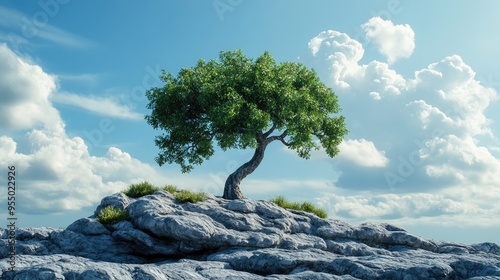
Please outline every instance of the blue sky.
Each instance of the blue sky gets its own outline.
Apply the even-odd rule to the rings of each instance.
[[[179,187],[221,195],[226,176],[251,157],[251,150],[217,151],[214,156],[190,173],[182,174],[178,165],[158,167],[154,160],[158,151],[153,142],[157,133],[142,118],[147,113],[145,91],[162,83],[157,79],[162,68],[175,74],[183,67],[193,66],[198,59],[216,59],[220,51],[240,49],[253,59],[268,50],[279,61],[296,61],[316,70],[324,82],[336,92],[350,131],[340,148],[340,155],[330,160],[320,149],[308,160],[301,159],[278,143],[270,144],[261,166],[242,182],[242,192],[251,199],[269,199],[281,194],[292,200],[308,200],[327,210],[330,216],[355,224],[367,222],[385,222],[399,225],[423,237],[467,243],[490,241],[500,243],[500,106],[498,100],[500,85],[500,70],[495,62],[500,60],[500,39],[497,35],[499,1],[472,2],[391,0],[387,1],[273,1],[226,0],[206,1],[97,1],[43,0],[29,2],[3,1],[0,7],[0,165],[6,167],[3,181],[6,186],[7,166],[15,165],[18,171],[18,225],[22,227],[39,226],[64,227],[78,218],[89,216],[103,197],[121,190],[132,183],[147,180],[159,185],[176,183]]]

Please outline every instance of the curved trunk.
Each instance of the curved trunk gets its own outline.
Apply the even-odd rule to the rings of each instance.
[[[262,137],[258,137],[258,145],[252,158],[252,159],[241,166],[228,177],[225,183],[225,186],[223,196],[224,199],[243,199],[244,197],[240,189],[240,183],[245,177],[253,172],[258,166],[261,162],[263,158],[266,147],[269,143],[268,139],[263,139]]]

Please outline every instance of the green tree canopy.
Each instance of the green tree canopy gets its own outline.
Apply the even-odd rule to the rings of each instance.
[[[321,145],[331,158],[339,152],[338,147],[347,131],[343,116],[335,116],[341,111],[334,91],[322,83],[316,73],[299,63],[287,62],[277,64],[271,55],[266,52],[254,61],[243,54],[239,49],[233,52],[221,52],[218,61],[213,60],[206,62],[200,59],[195,67],[181,69],[177,76],[164,72],[161,78],[165,82],[164,86],[151,88],[146,94],[149,101],[147,108],[151,110],[151,114],[146,116],[146,120],[153,128],[162,130],[163,134],[156,137],[155,144],[161,149],[155,161],[160,165],[167,163],[178,163],[184,172],[192,171],[193,165],[200,164],[214,154],[214,142],[224,150],[232,148],[255,148],[255,153],[251,160],[244,164],[228,177],[223,198],[234,199],[243,197],[238,187],[241,180],[256,169],[263,158],[266,146],[273,141],[279,141],[291,149],[296,151],[300,157],[308,159],[313,149],[319,149]]]

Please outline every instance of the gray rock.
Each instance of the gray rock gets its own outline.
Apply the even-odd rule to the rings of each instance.
[[[16,268],[14,272],[9,272],[8,230],[0,228],[0,267],[2,271],[1,279],[468,279],[500,279],[500,247],[492,243],[468,245],[433,241],[416,236],[399,227],[388,224],[364,224],[356,227],[335,219],[321,219],[310,213],[285,210],[270,202],[247,200],[227,200],[208,195],[206,201],[194,204],[176,202],[171,194],[162,191],[140,198],[129,198],[121,193],[104,198],[92,217],[77,220],[64,230],[47,228],[35,228],[19,229],[16,235]],[[100,210],[110,205],[126,211],[132,219],[109,225],[103,225],[96,221],[96,216]]]
[[[117,209],[123,210],[127,207],[130,202],[130,200],[125,194],[120,192],[104,198],[101,201],[100,205],[98,205],[94,213],[93,218],[97,217],[101,210],[109,206],[111,206]]]
[[[82,218],[74,222],[66,228],[68,230],[86,235],[93,235],[110,234],[110,231],[106,229],[106,227],[100,223],[95,219],[86,218]]]

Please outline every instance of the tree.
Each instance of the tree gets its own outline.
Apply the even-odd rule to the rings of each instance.
[[[231,148],[254,148],[255,152],[252,158],[227,177],[222,198],[231,199],[243,199],[239,183],[257,168],[263,159],[266,148],[272,141],[279,141],[290,149],[295,150],[300,157],[308,159],[312,149],[319,149],[321,145],[329,156],[333,157],[339,152],[338,147],[347,131],[343,116],[335,116],[340,110],[335,93],[321,82],[316,73],[299,63],[286,62],[277,64],[268,51],[254,61],[237,50],[233,52],[220,52],[219,61],[212,60],[208,62],[199,60],[196,66],[189,68],[182,68],[176,77],[163,71],[161,79],[165,82],[164,86],[151,88],[146,94],[149,101],[147,108],[151,110],[151,114],[144,117],[153,128],[163,130],[163,134],[155,137],[155,144],[161,149],[155,161],[161,166],[166,163],[176,163],[180,165],[183,172],[188,172],[214,154],[214,142],[218,144],[224,151]]]

